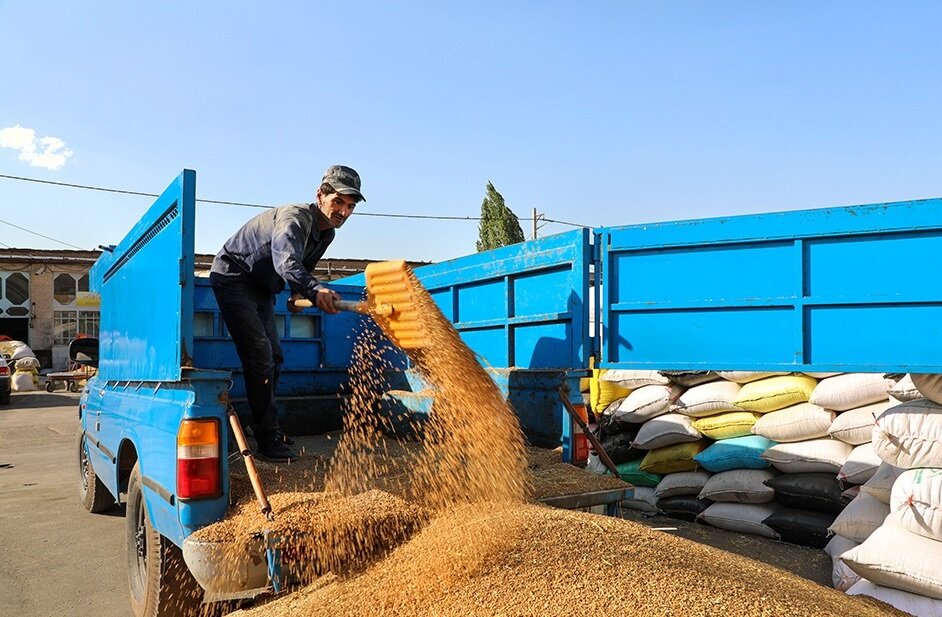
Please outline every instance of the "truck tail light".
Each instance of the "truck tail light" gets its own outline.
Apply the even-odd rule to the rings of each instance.
[[[10,370],[8,366],[1,360],[0,361],[0,376],[9,375],[10,375]]]
[[[582,466],[587,463],[589,452],[589,444],[588,439],[581,429],[573,422],[573,426],[572,433],[573,437],[572,458],[572,464]],[[588,414],[586,405],[573,405],[573,407],[584,422],[588,422]]]
[[[184,499],[211,498],[221,495],[220,432],[219,421],[215,419],[201,419],[199,420],[183,420],[178,431],[177,442],[177,498]]]

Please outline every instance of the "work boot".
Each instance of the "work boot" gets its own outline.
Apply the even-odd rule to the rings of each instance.
[[[297,460],[297,456],[282,440],[274,440],[269,442],[260,443],[257,449],[257,456],[261,459],[269,462],[278,463],[289,463]]]
[[[288,446],[295,446],[295,441],[290,437],[279,429],[277,430],[276,436],[276,440],[281,442]]]

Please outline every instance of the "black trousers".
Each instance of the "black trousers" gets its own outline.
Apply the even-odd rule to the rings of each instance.
[[[256,438],[260,444],[273,441],[279,431],[275,400],[275,393],[282,363],[284,358],[275,324],[274,305],[275,296],[251,282],[237,277],[229,277],[212,273],[210,279],[214,293],[224,321],[235,346],[243,368],[243,377],[252,419],[252,428]]]

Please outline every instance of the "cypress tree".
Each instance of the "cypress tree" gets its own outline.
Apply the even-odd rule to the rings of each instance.
[[[489,180],[486,189],[486,194],[481,207],[481,220],[479,226],[479,239],[476,244],[477,251],[481,252],[508,245],[523,242],[525,238],[517,216],[507,207],[502,196]]]

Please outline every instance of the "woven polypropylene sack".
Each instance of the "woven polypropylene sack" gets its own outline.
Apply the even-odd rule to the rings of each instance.
[[[639,370],[605,369],[600,376],[600,380],[606,382],[615,383],[624,388],[631,390],[647,385],[666,385],[670,383],[669,379],[661,374],[657,371],[649,370]]]
[[[742,411],[732,411],[699,418],[693,422],[693,427],[705,437],[715,440],[727,439],[750,435],[752,427],[762,415],[756,412]]]
[[[681,387],[674,385],[647,385],[634,390],[614,409],[613,414],[616,420],[623,423],[642,423],[668,412],[671,406],[681,393]]]
[[[894,384],[893,380],[888,379],[881,373],[848,373],[821,380],[812,393],[809,402],[831,410],[839,411],[851,409],[888,399],[888,391]]]
[[[880,458],[873,449],[872,443],[867,443],[854,447],[838,473],[838,479],[846,483],[861,485],[868,481],[876,472],[882,462]]]
[[[865,484],[861,486],[861,490],[871,495],[886,504],[891,504],[891,494],[892,488],[896,480],[905,470],[885,462],[883,462],[871,478]]]
[[[893,517],[903,527],[913,533],[942,542],[942,469],[913,469],[903,472],[897,479],[892,487],[890,507]]]
[[[667,378],[673,383],[677,384],[684,387],[691,387],[719,379],[719,377],[712,371],[659,371],[661,375]]]
[[[699,495],[700,499],[707,499],[717,502],[748,503],[754,504],[772,502],[776,496],[774,490],[764,483],[777,475],[772,470],[764,469],[737,469],[714,474],[705,485]]]
[[[710,479],[711,475],[708,471],[697,470],[697,471],[678,472],[664,475],[662,479],[657,486],[655,492],[657,499],[677,496],[690,495],[697,496]]]
[[[737,469],[761,469],[769,467],[769,463],[760,457],[765,450],[776,444],[762,436],[749,435],[715,442],[695,457],[698,463],[707,470],[716,473]]]
[[[740,392],[741,386],[733,382],[720,380],[692,387],[682,393],[672,406],[672,411],[693,417],[702,417],[730,411],[741,411],[733,402]]]
[[[645,486],[635,486],[632,497],[626,499],[621,502],[621,506],[634,510],[644,512],[653,513],[657,512],[656,501],[653,488]]]
[[[917,388],[911,374],[906,374],[898,380],[888,391],[889,396],[901,402],[906,402],[925,397]]]
[[[844,411],[838,414],[828,431],[829,436],[855,446],[871,442],[872,438],[872,431],[876,418],[886,410],[891,404],[889,400]]]
[[[794,442],[808,440],[827,436],[830,427],[835,418],[834,412],[809,403],[799,403],[799,404],[765,414],[750,428],[753,434],[761,435],[776,442]]]
[[[835,514],[789,508],[783,508],[765,519],[763,523],[776,531],[782,541],[800,545],[823,549],[832,535],[828,528],[835,519]]]
[[[657,504],[658,510],[670,517],[691,522],[694,522],[701,513],[713,503],[708,500],[699,499],[697,496],[685,495],[658,499]]]
[[[821,511],[835,514],[841,512],[850,500],[844,497],[841,485],[834,474],[828,473],[805,473],[801,474],[784,474],[765,481],[766,485],[774,489],[776,498],[781,503],[793,508]]]
[[[872,432],[874,449],[883,460],[895,466],[904,468],[927,467],[942,468],[942,406],[924,398],[888,408],[877,418]]]
[[[829,541],[824,550],[832,558],[832,584],[834,588],[840,591],[846,591],[861,578],[846,565],[841,558],[843,553],[857,546],[858,543],[838,535],[834,535]]]
[[[844,553],[842,558],[849,567],[866,580],[876,584],[891,587],[937,599],[942,599],[942,569],[939,558],[942,545],[937,541],[913,533],[898,525],[891,517],[859,546]]]
[[[779,538],[776,531],[762,522],[776,512],[781,509],[781,505],[774,502],[761,504],[715,503],[710,506],[699,516],[700,520],[712,526],[729,531],[754,535],[775,539]]]
[[[640,467],[641,471],[658,474],[665,474],[686,471],[692,471],[697,469],[698,465],[694,457],[706,447],[706,440],[694,442],[677,444],[649,451],[642,460]]]
[[[642,424],[632,444],[635,448],[649,450],[681,443],[697,441],[701,438],[701,434],[695,429],[692,421],[689,417],[675,413],[668,413],[652,419]]]
[[[862,493],[852,500],[843,511],[839,514],[829,528],[832,532],[857,543],[862,543],[878,528],[883,524],[886,518],[890,513],[890,507],[867,493]]]
[[[783,376],[770,377],[743,385],[738,396],[734,401],[735,405],[743,409],[765,413],[796,405],[803,402],[807,402],[817,383],[816,379],[803,375],[787,375]]]
[[[938,404],[942,404],[942,375],[938,374],[911,374],[911,378],[915,387],[924,397]]]
[[[801,473],[828,472],[837,474],[852,451],[853,447],[841,441],[829,438],[824,438],[798,442],[777,444],[764,452],[762,458],[784,473]]]
[[[942,617],[942,600],[937,600],[905,591],[875,584],[865,579],[861,579],[849,588],[846,593],[853,596],[865,595],[876,599],[892,606],[904,612],[917,617]]]
[[[789,373],[779,372],[766,372],[744,371],[717,371],[717,375],[723,379],[741,384],[743,384],[774,376],[786,375]]]
[[[615,466],[621,479],[637,487],[649,487],[653,489],[662,479],[663,475],[645,472],[640,469],[642,459],[635,459]]]

